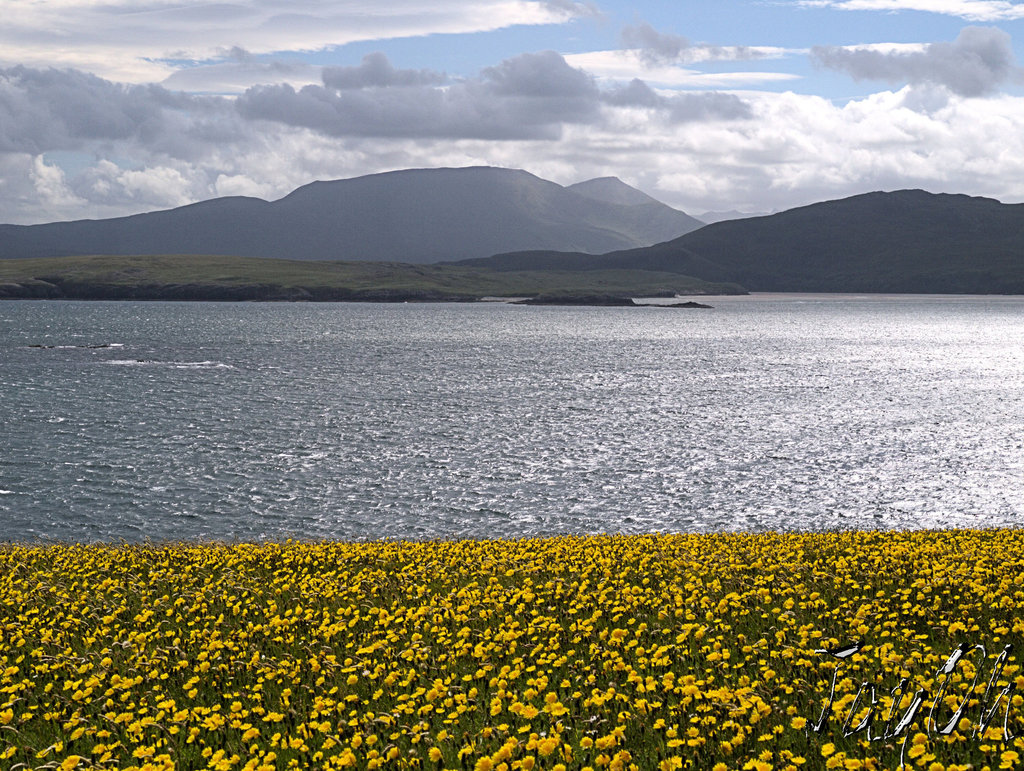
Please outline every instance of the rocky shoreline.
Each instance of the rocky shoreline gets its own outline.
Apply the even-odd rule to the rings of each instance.
[[[45,277],[22,282],[0,282],[0,299],[80,300],[274,302],[479,302],[483,297],[426,291],[389,289],[357,290],[339,287],[308,287],[267,284],[222,285],[181,283],[161,284],[108,284],[73,281],[55,277]],[[514,301],[509,304],[549,306],[709,308],[713,307],[692,301],[670,304],[639,303],[629,297],[614,295],[570,295],[548,296],[543,295]]]
[[[307,287],[264,284],[222,285],[198,284],[139,284],[135,285],[101,284],[68,281],[59,279],[36,279],[28,282],[16,283],[0,283],[0,299],[101,300],[169,301],[329,302],[474,302],[477,298],[464,295],[419,291],[381,289],[377,290],[356,290],[338,287]]]

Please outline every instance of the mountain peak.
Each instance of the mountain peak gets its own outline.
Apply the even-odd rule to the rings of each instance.
[[[660,202],[648,195],[613,176],[607,176],[591,179],[568,186],[567,189],[589,198],[619,205],[633,206]]]
[[[294,259],[384,261],[423,263],[482,257],[509,251],[545,249],[598,253],[667,241],[700,226],[697,221],[613,179],[610,184],[651,202],[643,206],[613,202],[596,195],[583,195],[523,170],[478,166],[474,167],[400,170],[352,178],[310,183],[273,202],[251,199],[215,199],[169,210],[87,223],[54,223],[31,226],[0,226],[0,258],[92,254],[214,254]]]

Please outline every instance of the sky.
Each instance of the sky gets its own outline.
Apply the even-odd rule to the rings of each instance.
[[[620,2],[613,0],[225,0],[0,0],[0,222],[21,224],[127,215],[233,194],[273,200],[316,179],[341,179],[397,169],[489,165],[523,169],[561,184],[612,175],[696,217],[706,212],[766,213],[870,191],[914,188],[1024,202],[1024,4],[1005,0],[697,0]]]

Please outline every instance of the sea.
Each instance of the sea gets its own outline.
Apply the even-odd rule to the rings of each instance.
[[[22,543],[503,538],[564,534],[1016,527],[1024,523],[1024,297],[756,294],[702,299],[712,309],[519,306],[497,302],[454,304],[359,304],[0,301],[0,542]]]

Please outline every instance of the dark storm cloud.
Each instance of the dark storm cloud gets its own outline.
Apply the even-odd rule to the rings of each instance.
[[[347,90],[374,87],[403,87],[427,85],[439,85],[446,80],[445,75],[431,70],[401,70],[394,67],[383,53],[375,52],[363,57],[361,65],[356,67],[324,67],[322,74],[323,85],[336,90]]]
[[[1010,35],[996,28],[978,27],[965,27],[954,41],[930,44],[922,50],[908,53],[820,46],[812,48],[812,58],[824,67],[845,72],[859,80],[877,80],[893,83],[908,83],[912,85],[941,85],[956,94],[967,97],[981,96],[992,92],[1000,85],[1021,75],[1015,64]]]

